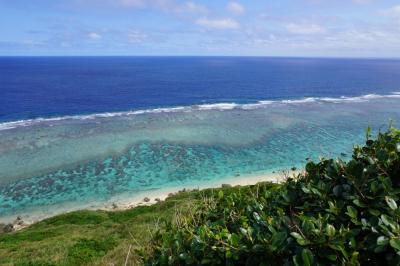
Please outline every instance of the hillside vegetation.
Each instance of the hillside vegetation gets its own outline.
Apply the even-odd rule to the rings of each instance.
[[[379,265],[400,265],[400,212],[399,205],[400,165],[400,131],[390,127],[388,132],[378,134],[376,140],[372,140],[368,129],[365,146],[354,148],[352,158],[346,162],[342,160],[322,159],[319,163],[311,162],[307,163],[304,173],[289,179],[279,186],[260,185],[248,190],[239,190],[227,194],[220,190],[212,200],[202,202],[193,216],[175,223],[167,222],[166,228],[157,233],[152,242],[152,255],[145,261],[150,265]]]
[[[157,229],[161,220],[172,220],[177,210],[184,214],[187,209],[193,207],[201,197],[198,191],[182,192],[171,197],[165,201],[149,206],[142,206],[122,211],[78,211],[56,216],[42,221],[16,232],[0,234],[0,265],[69,265],[73,266],[80,265],[126,265],[139,265],[143,263],[135,250],[147,245],[152,235]],[[203,193],[211,193],[211,191],[204,191]]]
[[[387,132],[380,133],[372,140],[368,130],[365,145],[355,147],[351,158],[345,161],[338,159],[323,159],[319,162],[307,162],[305,172],[289,178],[282,184],[263,183],[253,186],[212,189],[179,193],[156,205],[137,207],[129,210],[112,212],[100,211],[80,211],[57,216],[40,222],[20,231],[0,234],[0,265],[225,265],[400,265],[400,212],[399,208],[400,178],[400,131],[391,127]]]

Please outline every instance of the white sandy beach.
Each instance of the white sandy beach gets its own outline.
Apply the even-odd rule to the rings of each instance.
[[[163,201],[171,194],[179,192],[183,190],[205,189],[212,188],[218,188],[224,185],[237,186],[241,186],[254,185],[261,182],[271,182],[278,183],[284,181],[286,177],[296,173],[292,171],[282,171],[278,173],[271,173],[259,175],[252,175],[231,177],[222,179],[215,181],[208,182],[202,185],[194,184],[196,185],[185,185],[181,187],[177,187],[160,189],[149,191],[145,191],[138,194],[132,197],[127,197],[123,194],[108,201],[108,203],[104,205],[104,207],[99,209],[110,210],[122,210],[130,208],[137,206],[146,205],[150,205],[155,203],[159,200]],[[149,200],[147,203],[143,200],[146,196]]]
[[[286,177],[291,176],[297,173],[292,171],[280,171],[278,172],[255,175],[229,177],[221,179],[217,181],[212,181],[201,184],[183,184],[182,186],[170,187],[139,192],[134,194],[121,194],[112,198],[106,202],[88,204],[84,205],[76,206],[76,203],[68,203],[60,205],[50,206],[46,209],[27,211],[24,213],[11,215],[6,217],[0,217],[0,223],[14,223],[15,230],[19,230],[34,223],[56,215],[78,210],[98,210],[115,211],[124,210],[135,207],[155,204],[159,201],[163,201],[170,195],[184,190],[188,190],[213,188],[217,188],[223,185],[240,186],[254,185],[261,182],[276,182],[276,183],[284,181]],[[17,217],[21,218],[24,224],[17,224],[16,221]],[[148,202],[144,201],[145,197],[149,199]]]

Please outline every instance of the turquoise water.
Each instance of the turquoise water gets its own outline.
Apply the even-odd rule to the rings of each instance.
[[[351,98],[311,98],[295,101],[260,102],[256,104],[222,104],[195,106],[121,113],[102,114],[4,123],[0,125],[0,220],[20,214],[27,214],[51,208],[58,213],[69,209],[65,206],[83,207],[92,204],[99,205],[121,194],[133,195],[152,190],[210,183],[225,178],[267,173],[278,170],[304,166],[307,158],[317,159],[321,156],[348,158],[354,143],[363,143],[366,127],[371,126],[375,130],[387,128],[390,120],[400,121],[400,94],[384,96],[377,95]]]

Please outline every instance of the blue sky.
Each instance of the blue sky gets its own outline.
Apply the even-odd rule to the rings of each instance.
[[[0,0],[0,55],[188,55],[285,56],[364,57],[400,57],[400,0],[270,0],[234,1],[214,0],[192,1],[168,0],[6,0]]]

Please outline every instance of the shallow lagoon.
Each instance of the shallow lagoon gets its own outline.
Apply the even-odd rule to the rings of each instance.
[[[293,167],[302,167],[308,158],[317,159],[321,156],[347,156],[340,153],[350,154],[353,143],[362,143],[365,136],[365,127],[370,126],[376,130],[387,127],[390,120],[400,121],[400,94],[383,96],[374,95],[351,98],[311,98],[293,101],[260,102],[252,104],[223,104],[192,106],[117,113],[30,120],[0,124],[0,221],[17,215],[33,213],[45,209],[51,209],[55,213],[90,206],[98,206],[120,195],[130,196],[157,189],[211,184],[216,180],[265,173]]]

